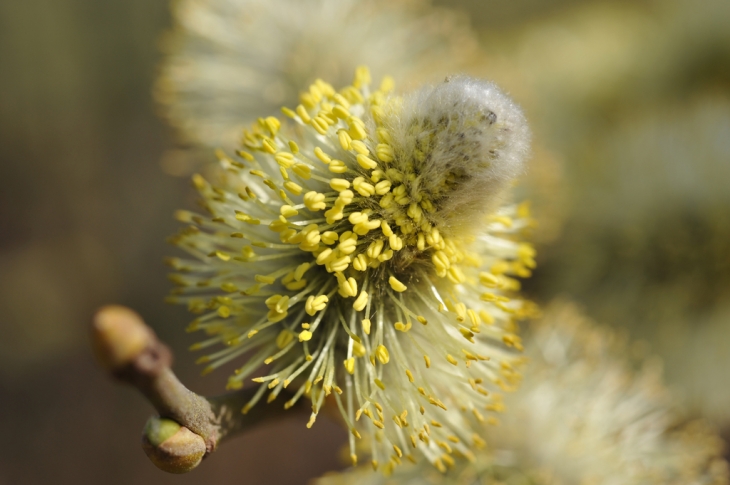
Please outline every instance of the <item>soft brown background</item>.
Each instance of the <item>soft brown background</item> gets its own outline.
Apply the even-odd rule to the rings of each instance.
[[[174,146],[174,135],[155,115],[150,93],[158,59],[156,41],[171,20],[165,0],[8,0],[0,3],[0,426],[0,484],[82,483],[127,484],[301,484],[326,470],[341,466],[337,455],[345,436],[333,423],[321,418],[312,430],[304,428],[305,417],[298,416],[252,432],[226,445],[189,476],[169,476],[152,467],[138,446],[141,427],[152,410],[132,390],[113,385],[96,368],[88,350],[87,327],[94,308],[113,301],[138,310],[176,352],[178,373],[195,390],[212,393],[222,388],[223,374],[201,379],[186,348],[196,337],[181,332],[188,319],[184,311],[161,303],[168,288],[162,258],[175,251],[163,239],[178,228],[171,215],[175,209],[193,204],[187,180],[164,175],[159,162],[165,151]],[[609,31],[608,39],[633,39],[622,28],[601,24],[603,18],[635,22],[634,2],[563,2],[461,0],[490,56],[484,61],[525,106],[534,121],[537,141],[554,155],[562,181],[554,196],[568,197],[555,236],[541,247],[541,268],[528,289],[539,301],[566,292],[575,296],[605,323],[633,327],[636,335],[651,341],[658,333],[667,343],[670,374],[680,385],[691,361],[672,360],[670,352],[726,355],[730,337],[714,338],[708,329],[727,327],[727,314],[715,311],[729,294],[728,201],[721,193],[730,159],[727,117],[712,114],[712,107],[728,106],[730,42],[716,30],[717,16],[708,15],[704,29],[649,1],[640,4],[663,38],[678,39],[667,47],[654,37],[608,52],[590,36],[592,20]],[[565,64],[578,66],[574,77],[516,66],[540,50],[523,42],[526,34],[563,18],[574,36],[586,35],[585,54]],[[637,166],[650,158],[655,164],[650,176],[662,173],[662,161],[681,150],[671,150],[674,142],[693,163],[683,165],[698,182],[687,191],[669,192],[664,202],[638,213],[633,198],[658,190],[639,175],[605,169],[630,154]],[[600,83],[585,73],[598,72],[606,54],[618,56],[617,73]],[[637,325],[636,320],[659,322],[674,316],[676,323],[660,332],[657,325]],[[692,343],[690,328],[709,333],[708,344]],[[706,139],[714,152],[692,149],[692,143]],[[694,103],[698,98],[710,107],[707,117]],[[661,135],[673,129],[679,134],[666,141]],[[611,199],[624,208],[611,212]]]

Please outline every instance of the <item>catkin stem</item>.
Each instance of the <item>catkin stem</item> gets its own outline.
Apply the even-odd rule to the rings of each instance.
[[[160,342],[154,333],[134,311],[120,306],[108,306],[99,310],[94,317],[92,328],[92,343],[98,360],[115,379],[137,388],[159,413],[159,418],[149,419],[156,424],[144,427],[143,446],[153,463],[164,470],[176,473],[190,471],[198,465],[201,459],[213,452],[221,441],[279,414],[285,411],[280,407],[258,406],[245,415],[241,413],[242,406],[251,399],[256,389],[241,390],[210,398],[196,394],[185,387],[171,369],[172,353],[164,343]],[[158,426],[162,420],[167,428]]]

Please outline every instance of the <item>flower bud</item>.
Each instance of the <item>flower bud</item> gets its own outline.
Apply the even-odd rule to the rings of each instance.
[[[95,314],[92,329],[92,343],[95,355],[101,364],[110,371],[119,369],[131,362],[149,345],[154,341],[154,334],[144,323],[139,315],[130,309],[120,306],[111,305],[102,308]]]
[[[166,472],[178,474],[187,473],[198,466],[206,452],[206,447],[204,439],[188,429],[169,419],[157,417],[151,417],[144,428],[142,445],[145,452],[154,465]]]

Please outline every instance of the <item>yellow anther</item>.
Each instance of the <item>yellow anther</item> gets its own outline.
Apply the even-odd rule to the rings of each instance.
[[[281,167],[288,168],[292,167],[294,164],[294,158],[292,154],[285,152],[279,152],[274,155],[275,160]]]
[[[321,265],[325,264],[331,260],[335,253],[334,252],[331,248],[326,248],[317,256],[316,261],[317,264]]]
[[[382,208],[387,209],[392,206],[394,199],[394,197],[392,193],[387,193],[380,199],[379,204]]]
[[[291,206],[289,205],[282,205],[280,208],[280,212],[282,216],[287,217],[292,217],[297,215],[298,211]]]
[[[305,304],[305,309],[306,313],[312,316],[317,312],[322,310],[327,307],[328,298],[326,295],[312,296],[310,295],[307,300]]]
[[[334,260],[329,263],[328,271],[333,272],[341,272],[346,270],[351,262],[351,258],[348,256],[344,256]]]
[[[265,301],[266,305],[272,310],[274,310],[279,313],[285,312],[288,308],[290,299],[289,296],[275,295]]]
[[[268,138],[264,138],[262,141],[261,148],[264,152],[271,154],[275,154],[277,151],[276,142]]]
[[[523,264],[527,267],[532,269],[536,267],[536,263],[534,259],[536,252],[534,248],[530,245],[526,243],[523,243],[518,246],[518,256]]]
[[[294,195],[300,195],[303,189],[302,187],[295,183],[291,181],[288,181],[284,183],[284,187],[291,193]]]
[[[300,101],[308,108],[314,108],[321,98],[321,93],[312,85],[310,88],[310,92],[305,92],[300,94]]]
[[[281,110],[282,113],[286,116],[290,118],[292,118],[296,117],[296,112],[286,107],[282,107]]]
[[[356,104],[360,104],[364,102],[364,98],[359,90],[352,86],[348,86],[344,88],[339,92],[351,103]]]
[[[446,406],[439,400],[433,397],[434,396],[429,396],[428,399],[430,404],[437,406],[445,410],[447,410]],[[435,425],[435,421],[431,421],[433,422],[431,423]]]
[[[381,143],[392,144],[392,138],[390,132],[386,129],[382,127],[380,127],[376,129],[376,134],[378,139]]]
[[[494,215],[490,218],[495,222],[499,223],[508,228],[512,227],[513,222],[511,218],[505,215]]]
[[[407,290],[407,286],[405,285],[393,276],[390,276],[390,277],[388,281],[392,289],[398,292],[403,292]]]
[[[336,201],[336,205],[340,205],[344,207],[352,202],[354,198],[354,193],[350,190],[344,190],[340,192]]]
[[[222,290],[227,292],[229,293],[233,292],[238,291],[238,287],[232,283],[226,282],[227,283],[222,283],[220,286]]]
[[[367,156],[363,154],[358,154],[356,158],[358,165],[364,169],[369,170],[375,169],[378,166],[376,162]]]
[[[335,206],[325,212],[325,216],[327,224],[332,224],[336,221],[342,219],[344,215],[342,206]]]
[[[321,241],[325,244],[327,245],[331,245],[335,243],[338,239],[340,235],[336,232],[332,231],[327,231],[321,234]]]
[[[354,212],[349,215],[348,219],[351,224],[357,224],[361,222],[366,222],[368,219],[368,215],[364,213],[360,212]]]
[[[382,221],[381,222],[381,229],[383,233],[386,237],[390,237],[394,234],[389,224],[384,220]]]
[[[403,243],[402,239],[395,234],[391,234],[389,238],[389,242],[390,248],[394,250],[394,251],[398,251],[402,249],[403,247]]]
[[[449,280],[455,284],[459,284],[465,281],[465,277],[461,269],[457,266],[451,266],[447,272],[447,276]]]
[[[380,254],[377,259],[381,262],[387,261],[391,259],[393,255],[393,250],[391,249],[387,249]]]
[[[384,345],[380,344],[375,350],[375,356],[380,363],[383,364],[387,364],[389,361],[389,353],[387,349]]]
[[[512,334],[504,335],[502,339],[507,346],[515,348],[518,350],[522,351],[523,347],[519,336]]]
[[[338,137],[341,147],[345,150],[350,150],[351,147],[352,138],[346,129],[341,129],[337,131]]]
[[[372,182],[377,184],[380,181],[385,177],[385,173],[381,170],[380,169],[376,169],[371,172],[371,176],[370,178]]]
[[[444,251],[435,251],[432,257],[432,261],[438,270],[439,269],[445,271],[450,267],[451,263],[448,257]]]
[[[236,211],[236,213],[235,218],[240,221],[245,222],[252,224],[255,224],[258,219],[255,219],[248,215],[240,211]]]
[[[366,352],[365,346],[361,344],[361,343],[353,341],[353,354],[357,357],[361,357],[365,356]]]
[[[300,332],[298,337],[300,342],[308,341],[311,340],[313,333],[308,330],[302,330],[304,331]]]
[[[353,230],[356,234],[361,235],[366,235],[370,231],[376,229],[380,226],[380,220],[376,220],[366,221],[362,221],[354,225]]]
[[[281,217],[273,221],[269,225],[269,229],[274,232],[278,233],[282,233],[284,231],[288,229],[288,222],[282,215]],[[242,233],[240,237],[243,237]]]
[[[423,233],[419,233],[417,236],[417,243],[416,245],[418,250],[424,251],[426,247],[425,237]]]
[[[347,255],[352,254],[356,249],[357,241],[357,237],[358,236],[354,235],[346,239],[342,237],[340,238],[340,242],[338,246],[340,253]]]
[[[467,315],[472,325],[472,331],[473,331],[478,328],[478,317],[476,313],[473,309],[468,309],[467,311]],[[474,332],[477,333],[479,332]]]
[[[491,273],[497,276],[499,276],[503,274],[508,271],[509,271],[510,267],[509,263],[505,261],[499,261],[495,263],[494,263],[490,269]]]
[[[276,339],[276,344],[279,349],[282,349],[288,345],[294,338],[294,334],[288,330],[284,328],[278,335]]]
[[[349,189],[350,185],[350,182],[344,179],[338,178],[332,178],[330,181],[330,187],[334,190],[338,192],[345,191],[343,190]]]
[[[372,242],[369,246],[367,250],[367,256],[372,259],[377,258],[381,253],[383,249],[384,245],[384,240],[377,240]]]
[[[296,163],[292,168],[292,169],[296,175],[305,180],[309,180],[311,177],[311,169],[309,166],[302,163]]]
[[[367,66],[357,66],[355,73],[355,78],[352,85],[356,88],[360,88],[371,83],[371,78],[369,70]]]
[[[488,325],[492,325],[495,321],[494,317],[489,313],[485,310],[480,310],[479,312],[479,316],[484,323]]]
[[[332,110],[332,113],[338,118],[343,119],[347,119],[350,115],[349,111],[344,106],[340,105],[336,105]]]
[[[256,282],[260,283],[269,284],[273,284],[276,280],[275,278],[270,276],[264,275],[260,275],[256,274],[254,278]]]
[[[294,270],[293,277],[295,281],[299,281],[310,267],[311,267],[311,263],[306,262],[301,264]]]
[[[317,211],[325,209],[326,205],[324,201],[325,195],[315,191],[311,191],[304,194],[303,200],[305,205],[309,210],[313,211]]]
[[[269,131],[272,136],[276,136],[281,126],[281,123],[276,117],[270,116],[264,120],[264,125]]]
[[[391,182],[388,180],[382,180],[378,182],[377,183],[374,188],[376,194],[380,195],[384,195],[390,191],[391,186]]]
[[[359,296],[357,298],[353,304],[353,309],[357,311],[361,311],[366,307],[368,300],[369,297],[367,292],[363,291],[361,291]]]
[[[349,374],[354,374],[355,366],[355,359],[351,357],[352,358],[349,358],[344,361],[344,365],[346,369]]]
[[[359,154],[365,155],[369,155],[369,150],[365,144],[364,142],[357,140],[353,140],[351,143],[351,148]]]
[[[469,341],[473,343],[474,343],[474,333],[464,328],[459,328],[459,330],[463,337]]]
[[[350,126],[349,134],[353,140],[364,140],[367,136],[367,132],[364,127],[364,126],[358,123],[352,123]]]
[[[369,260],[368,256],[363,253],[359,253],[353,260],[352,264],[354,269],[358,271],[366,271]]]
[[[267,315],[267,319],[268,321],[273,323],[278,322],[284,319],[288,314],[287,310],[279,312],[278,309],[274,308],[269,311]]]
[[[330,162],[329,167],[329,171],[334,173],[341,174],[346,172],[347,171],[347,167],[344,162],[334,159]]]
[[[312,119],[310,125],[321,135],[326,135],[329,125],[326,118],[318,115]]]
[[[422,215],[422,210],[420,206],[414,202],[411,202],[407,211],[407,215],[413,219],[416,223],[420,222]]]
[[[338,273],[339,287],[340,291],[343,296],[348,297],[354,297],[357,293],[357,283],[355,279],[351,277],[346,279]]]
[[[299,290],[300,290],[306,286],[307,282],[308,281],[304,279],[296,282],[290,282],[285,284],[285,288],[292,291]]]
[[[363,319],[361,323],[365,334],[368,335],[370,334],[371,326],[371,321],[368,319]]]
[[[322,149],[319,147],[315,147],[314,149],[314,153],[317,158],[321,161],[326,164],[330,164],[332,160],[328,155],[324,153]]]
[[[479,280],[481,284],[489,288],[494,288],[499,287],[500,283],[500,278],[492,273],[485,272],[481,272],[479,275]]]
[[[295,111],[299,116],[303,123],[308,124],[310,123],[311,119],[304,106],[300,104],[301,105],[298,105]]]
[[[412,325],[411,323],[407,323],[405,324],[402,322],[397,322],[394,324],[394,328],[399,331],[404,332],[405,332],[409,331]]]
[[[215,256],[222,260],[223,261],[227,261],[231,258],[230,254],[226,253],[222,251],[216,251],[210,254],[210,256]]]
[[[376,146],[376,154],[379,160],[386,163],[392,162],[394,159],[394,152],[392,147],[389,144],[381,143]]]
[[[350,107],[350,103],[349,102],[345,97],[338,93],[333,93],[332,98],[337,105],[339,105],[346,109]]]
[[[358,177],[353,180],[353,186],[360,195],[364,197],[368,197],[375,194],[375,187],[371,184],[364,181],[366,180],[362,177]]]

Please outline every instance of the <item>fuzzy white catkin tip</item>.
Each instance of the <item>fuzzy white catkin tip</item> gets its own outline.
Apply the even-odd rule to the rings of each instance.
[[[427,194],[437,207],[435,214],[441,227],[456,228],[470,222],[494,207],[503,191],[515,177],[521,174],[529,154],[530,132],[524,115],[520,107],[493,83],[464,76],[454,76],[435,86],[425,86],[404,99],[402,109],[393,109],[390,118],[385,120],[392,132],[396,163],[412,165],[400,168],[417,174],[417,178],[411,185],[411,191]]]

